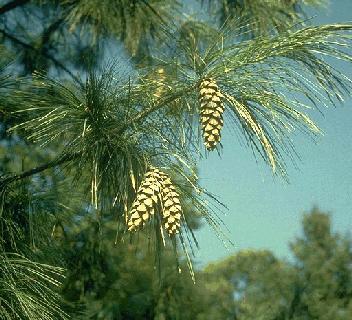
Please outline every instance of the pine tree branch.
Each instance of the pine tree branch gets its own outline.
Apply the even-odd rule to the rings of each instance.
[[[41,40],[43,44],[49,42],[52,35],[61,25],[64,21],[64,19],[62,18],[60,18],[53,23],[45,30],[44,31],[42,36],[42,40]]]
[[[5,186],[13,182],[29,177],[33,175],[44,171],[48,169],[68,162],[75,159],[79,158],[80,153],[73,154],[66,154],[55,159],[54,160],[39,166],[22,172],[18,174],[8,174],[0,177],[0,190]],[[122,134],[126,130],[132,125],[144,119],[154,112],[158,110],[179,98],[185,94],[193,90],[198,84],[195,85],[185,90],[180,91],[155,105],[139,113],[128,121],[113,134]]]
[[[6,4],[0,8],[0,15],[1,15],[16,8],[25,4],[29,2],[29,0],[14,0]]]
[[[167,24],[163,17],[159,14],[149,2],[148,0],[142,0],[143,3],[158,17],[165,26],[167,26]]]
[[[0,28],[0,33],[4,36],[9,39],[13,42],[33,51],[45,57],[53,62],[56,66],[64,71],[69,75],[77,82],[81,84],[81,80],[68,69],[59,61],[55,58],[46,52],[41,50],[36,49],[36,48],[31,45],[26,43],[12,35],[1,29]]]
[[[62,164],[72,160],[78,157],[78,154],[66,154],[60,156],[53,160],[44,164],[22,172],[18,174],[7,174],[0,177],[0,190],[7,185],[16,181],[29,177],[33,175]]]
[[[113,133],[118,134],[120,134],[124,132],[130,125],[137,123],[149,116],[152,113],[160,109],[166,105],[176,100],[184,95],[184,94],[189,92],[195,89],[198,85],[199,84],[196,84],[191,87],[185,90],[182,90],[152,106],[140,112],[132,118],[129,120],[115,132]]]

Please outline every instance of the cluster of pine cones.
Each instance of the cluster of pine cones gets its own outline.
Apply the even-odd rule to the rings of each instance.
[[[154,215],[156,210],[160,210],[162,217],[162,223],[165,229],[170,236],[178,233],[179,232],[182,209],[180,202],[179,196],[169,176],[157,168],[151,167],[149,171],[146,174],[137,192],[136,198],[132,205],[128,222],[128,231],[135,231],[143,227],[146,222]]]
[[[216,81],[210,78],[202,80],[199,86],[200,119],[204,141],[204,144],[207,150],[211,151],[215,149],[216,145],[220,142],[221,136],[221,131],[224,122],[223,119],[224,106],[222,102],[223,96],[218,87]]]
[[[169,176],[157,168],[151,166],[137,191],[136,199],[134,200],[127,225],[129,231],[135,231],[141,228],[149,221],[156,211],[161,213],[161,220],[164,228],[170,236],[177,234],[180,228],[180,223],[182,212],[179,196]],[[202,79],[199,88],[200,118],[205,147],[210,151],[214,150],[221,139],[221,131],[224,122],[223,119],[224,106],[222,101],[223,96],[218,87],[216,81],[210,78]],[[163,81],[164,70],[160,68],[159,75]],[[156,92],[155,96],[160,98],[161,92]]]

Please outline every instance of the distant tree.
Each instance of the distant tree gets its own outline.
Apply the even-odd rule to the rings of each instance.
[[[352,317],[352,241],[351,237],[332,232],[330,217],[316,208],[309,213],[305,215],[303,221],[303,236],[291,243],[291,249],[295,258],[294,262],[282,261],[268,251],[243,251],[218,263],[212,264],[206,267],[203,276],[209,288],[223,286],[218,292],[230,292],[225,299],[221,299],[222,303],[226,302],[230,307],[228,312],[221,312],[225,316],[221,319],[255,319],[270,320],[274,319],[287,320],[311,320],[315,319],[324,320],[333,319],[346,320]],[[211,310],[218,308],[218,301],[210,299],[213,303],[207,304]]]
[[[140,237],[138,244],[114,244],[111,240],[116,232],[114,224],[100,225],[97,221],[87,220],[74,228],[67,236],[63,249],[68,271],[68,275],[63,288],[63,294],[68,303],[74,319],[154,319],[158,320],[167,319],[195,319],[195,315],[203,311],[206,306],[202,299],[206,294],[201,283],[194,284],[188,271],[187,262],[183,259],[176,263],[173,249],[169,245],[165,250],[163,256],[158,258],[151,254],[150,241],[145,236]],[[156,266],[160,264],[159,272]]]
[[[195,285],[188,273],[185,261],[181,260],[179,265],[181,274],[176,266],[172,248],[166,248],[166,252],[159,261],[155,261],[155,256],[149,254],[147,238],[141,238],[139,244],[115,245],[110,241],[114,232],[114,224],[99,226],[96,221],[86,221],[68,235],[64,254],[69,272],[63,291],[66,299],[71,302],[71,313],[78,319],[191,319],[202,320],[209,319],[220,320],[233,319],[290,320],[337,319],[346,320],[351,317],[352,289],[352,240],[350,236],[331,232],[330,216],[316,209],[305,215],[302,223],[303,231],[302,237],[296,239],[291,245],[295,260],[289,261],[277,258],[268,250],[244,250],[220,262],[212,263],[197,272]],[[155,273],[153,265],[161,263],[160,274]],[[103,227],[105,232],[99,231]]]
[[[293,319],[320,319],[324,320],[333,319],[348,319],[352,317],[352,242],[351,237],[332,232],[331,221],[329,215],[323,213],[316,208],[309,214],[305,215],[303,222],[303,237],[299,238],[291,244],[291,249],[296,259],[296,268],[299,274],[299,284],[296,289],[299,294],[292,305],[292,312],[297,317]]]

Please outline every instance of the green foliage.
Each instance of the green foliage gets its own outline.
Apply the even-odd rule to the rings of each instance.
[[[321,212],[315,208],[303,218],[303,236],[297,239],[290,245],[294,256],[294,262],[282,261],[273,256],[272,252],[264,251],[243,251],[218,263],[210,265],[205,269],[205,278],[209,287],[215,288],[220,285],[219,291],[232,292],[225,300],[230,307],[230,313],[221,312],[226,315],[223,319],[231,318],[242,319],[260,319],[267,320],[271,319],[296,320],[325,319],[347,319],[351,318],[352,294],[352,274],[351,270],[352,254],[352,241],[350,237],[332,233],[330,218],[327,214]],[[217,309],[215,302],[211,309]]]
[[[219,1],[208,1],[216,6],[220,14],[220,20],[222,24],[228,19],[234,19],[239,26],[243,28],[243,35],[246,37],[251,36],[255,37],[265,35],[285,32],[294,25],[302,22],[307,18],[304,12],[307,6],[321,6],[325,4],[327,0],[223,0]]]
[[[91,34],[95,40],[104,34],[116,36],[124,42],[126,48],[133,57],[141,53],[141,50],[148,50],[148,38],[151,38],[160,40],[165,39],[165,35],[169,32],[170,24],[173,20],[173,15],[177,5],[177,1],[162,1],[158,0],[148,1],[133,0],[103,1],[91,0],[87,1],[77,0],[65,0],[61,1],[65,11],[68,13],[66,17],[70,31],[78,29],[81,34],[86,33]]]
[[[303,234],[290,245],[295,258],[290,261],[276,258],[269,250],[245,250],[223,260],[209,265],[197,272],[195,285],[187,272],[185,261],[180,261],[181,274],[175,264],[172,247],[167,247],[161,260],[156,260],[150,253],[150,240],[141,235],[137,244],[113,244],[111,240],[115,227],[113,223],[101,224],[97,221],[84,219],[68,233],[64,254],[69,272],[63,291],[67,300],[71,302],[74,312],[74,318],[91,319],[192,319],[200,320],[211,319],[217,320],[230,319],[294,320],[327,319],[349,319],[351,315],[352,291],[352,241],[350,237],[331,232],[329,215],[314,209],[303,218]]]
[[[199,111],[194,90],[201,79],[210,77],[215,79],[224,97],[224,102],[230,116],[241,131],[249,145],[260,154],[273,170],[285,175],[284,154],[295,156],[289,136],[297,130],[314,135],[321,132],[308,115],[306,110],[312,107],[302,102],[302,98],[306,98],[316,107],[339,100],[350,90],[351,80],[332,68],[323,60],[322,56],[329,56],[350,61],[351,57],[346,50],[346,46],[350,39],[351,25],[340,25],[310,27],[270,37],[264,37],[233,44],[233,33],[237,31],[231,27],[223,32],[218,32],[214,40],[209,43],[204,39],[191,43],[187,37],[183,46],[182,41],[173,66],[178,70],[176,75],[168,74],[167,83],[168,92],[182,85],[184,94],[179,99],[179,110],[183,112],[185,119]],[[185,130],[193,130],[189,120]],[[161,66],[171,65],[165,60]],[[196,139],[198,135],[192,135],[188,139]],[[197,33],[192,33],[191,41],[194,37]]]
[[[180,61],[174,60],[162,64],[179,71],[170,74],[166,68],[165,93],[158,102],[152,94],[155,82],[145,77],[141,83],[138,79],[120,81],[110,70],[98,78],[95,74],[90,74],[85,87],[74,86],[75,90],[54,81],[38,79],[32,91],[18,94],[21,100],[27,103],[20,112],[31,112],[31,119],[22,123],[20,127],[29,130],[40,128],[28,136],[36,142],[45,139],[46,143],[65,136],[69,139],[68,146],[74,148],[88,146],[87,150],[78,152],[89,153],[82,159],[93,159],[91,168],[102,165],[101,170],[106,167],[102,160],[115,156],[109,153],[107,143],[112,149],[115,143],[128,145],[136,141],[131,136],[144,141],[143,148],[137,143],[123,151],[133,155],[132,148],[143,158],[143,152],[157,148],[174,156],[176,152],[190,161],[190,152],[199,142],[199,135],[194,134],[194,119],[198,111],[195,89],[201,78],[212,77],[216,79],[225,98],[225,104],[233,119],[249,143],[275,171],[285,174],[283,153],[293,155],[289,133],[296,130],[314,134],[319,133],[319,129],[304,111],[308,106],[301,102],[302,95],[315,104],[326,105],[329,101],[334,102],[334,98],[340,100],[351,87],[350,80],[330,67],[319,55],[327,55],[340,59],[351,60],[350,55],[343,50],[350,40],[350,36],[346,32],[351,31],[351,26],[347,24],[307,28],[269,38],[254,39],[236,44],[227,43],[224,34],[218,33],[218,39],[203,50],[199,48],[182,47]],[[164,108],[173,105],[173,119],[164,117]],[[45,99],[37,101],[32,92],[48,92]],[[99,162],[96,151],[91,150],[93,142],[102,153]],[[287,90],[291,94],[283,94]],[[94,185],[101,184],[97,180]],[[179,126],[181,118],[183,125]]]
[[[303,222],[303,236],[291,244],[291,248],[297,260],[297,267],[300,271],[300,281],[302,293],[300,303],[296,308],[298,315],[298,319],[303,319],[308,316],[312,318],[327,319],[349,319],[352,315],[352,274],[351,270],[352,252],[352,243],[350,237],[336,234],[331,231],[331,224],[330,217],[315,208],[310,214],[305,215]]]
[[[204,155],[199,125],[199,86],[203,79],[213,78],[218,85],[225,108],[225,124],[232,131],[239,130],[250,147],[277,173],[286,176],[285,162],[288,156],[293,158],[295,153],[291,139],[297,130],[313,136],[320,132],[307,109],[337,104],[351,89],[351,80],[323,60],[324,56],[351,62],[351,24],[288,28],[302,19],[301,1],[217,1],[223,15],[201,20],[187,16],[187,4],[174,1],[95,1],[14,1],[0,4],[1,63],[0,74],[0,226],[0,317],[26,319],[59,319],[71,314],[76,319],[115,319],[119,318],[150,319],[300,319],[319,318],[322,309],[326,318],[342,319],[350,313],[350,239],[332,236],[327,216],[318,213],[308,216],[304,224],[304,237],[292,245],[298,265],[278,260],[269,252],[245,252],[197,274],[198,283],[193,286],[192,252],[197,243],[193,230],[199,227],[201,217],[223,238],[220,214],[225,206],[200,185],[196,169],[199,158]],[[169,175],[180,197],[183,209],[181,233],[174,237],[164,236],[158,211],[140,232],[130,234],[126,229],[130,208],[145,174],[150,166],[156,166]],[[106,67],[98,67],[118,50],[124,56],[120,41],[132,59],[123,63],[118,59]],[[57,293],[64,270],[49,264],[67,268],[67,278],[61,290],[69,305],[63,303]],[[228,21],[220,28],[217,20]],[[306,1],[313,5],[321,1]]]
[[[20,255],[16,254],[4,254],[3,251],[0,255],[0,315],[1,319],[11,320],[18,319],[36,319],[40,320],[55,319],[68,319],[69,315],[62,311],[60,304],[61,298],[53,289],[60,286],[60,282],[64,274],[64,270],[60,268],[38,263],[31,261]]]
[[[64,277],[64,269],[48,264],[60,261],[58,251],[54,249],[50,236],[50,230],[55,221],[53,209],[57,203],[57,194],[44,194],[36,189],[46,184],[39,179],[34,183],[28,186],[23,183],[19,186],[15,184],[0,191],[0,258],[0,318],[5,319],[66,319],[70,317],[62,309],[63,300],[57,291]],[[58,207],[56,214],[60,211]],[[44,263],[40,263],[41,259]]]
[[[20,129],[33,142],[49,146],[53,143],[59,146],[59,141],[65,141],[65,145],[56,149],[62,153],[60,157],[69,159],[70,167],[74,167],[77,183],[85,190],[90,189],[90,199],[84,199],[91,202],[93,209],[105,216],[114,211],[119,222],[123,226],[128,216],[128,210],[135,197],[135,193],[142,180],[144,174],[150,164],[163,168],[171,175],[184,204],[184,216],[182,220],[184,231],[180,236],[180,240],[185,249],[186,243],[195,240],[189,224],[194,215],[203,216],[216,232],[221,233],[218,219],[212,214],[212,210],[205,202],[206,198],[214,201],[211,195],[198,185],[198,178],[194,169],[195,165],[194,154],[188,150],[184,142],[189,137],[179,138],[186,133],[177,120],[165,116],[165,110],[160,110],[163,102],[156,105],[152,94],[141,94],[149,83],[141,82],[123,74],[119,75],[117,66],[103,71],[101,74],[90,72],[84,86],[79,83],[65,84],[39,76],[29,84],[31,89],[16,91],[18,99],[16,114],[20,114],[22,122],[11,130]],[[166,239],[160,238],[158,224],[154,224],[150,231],[156,242],[164,243]],[[182,93],[171,92],[165,99],[170,101]],[[146,118],[154,111],[154,117]],[[162,244],[155,244],[160,248]]]
[[[84,220],[69,233],[66,249],[66,258],[69,274],[63,289],[64,295],[68,301],[72,303],[75,312],[74,319],[95,319],[191,319],[195,311],[199,309],[194,302],[198,300],[198,285],[194,285],[188,272],[186,263],[182,261],[179,266],[175,265],[175,259],[172,247],[167,246],[161,259],[155,260],[150,247],[152,241],[141,235],[137,244],[119,243],[114,245],[111,239],[115,231],[115,224],[111,223],[102,225],[98,221]]]

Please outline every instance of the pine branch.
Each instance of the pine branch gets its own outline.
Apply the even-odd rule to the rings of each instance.
[[[9,39],[15,43],[20,45],[37,53],[45,57],[53,62],[56,66],[64,71],[69,75],[77,82],[81,84],[81,80],[68,69],[59,61],[55,58],[46,52],[41,50],[36,49],[36,48],[31,45],[26,43],[12,35],[1,29],[0,28],[0,33],[2,33],[5,37]]]
[[[142,0],[143,3],[158,17],[165,26],[167,26],[167,24],[163,17],[159,14],[149,2],[148,0]]]
[[[0,178],[0,190],[7,185],[13,182],[29,177],[33,175],[44,171],[48,169],[68,162],[78,157],[78,154],[64,154],[66,155],[62,155],[51,161],[34,168],[24,171],[18,174],[8,174],[1,177]]]
[[[0,8],[0,15],[1,15],[16,8],[25,4],[29,2],[29,0],[14,0],[6,4]]]
[[[117,129],[116,134],[120,134],[124,132],[129,126],[135,123],[137,123],[146,118],[151,114],[172,102],[173,102],[187,93],[188,93],[195,89],[198,85],[198,84],[195,85],[185,90],[182,90],[152,106],[149,108],[142,111],[129,120],[121,127]]]
[[[63,310],[62,305],[63,301],[56,289],[60,287],[64,278],[65,270],[59,267],[55,267],[50,265],[36,262],[22,255],[15,253],[10,253],[0,252],[1,287],[0,296],[1,303],[0,308],[0,315],[1,319],[34,319],[38,320],[59,319],[69,319],[69,315]]]
[[[13,182],[21,180],[59,165],[61,165],[75,159],[79,158],[80,154],[76,153],[74,154],[68,154],[62,155],[51,161],[34,168],[24,171],[18,174],[8,174],[0,177],[0,189],[9,184]],[[194,90],[197,84],[185,90],[182,90],[153,106],[147,109],[142,111],[135,116],[129,120],[121,127],[114,134],[121,134],[125,131],[132,125],[143,120],[153,113],[184,95],[184,94]]]
[[[64,21],[64,19],[62,18],[60,18],[53,23],[43,32],[42,38],[42,42],[43,44],[48,43],[52,35],[60,26]]]

